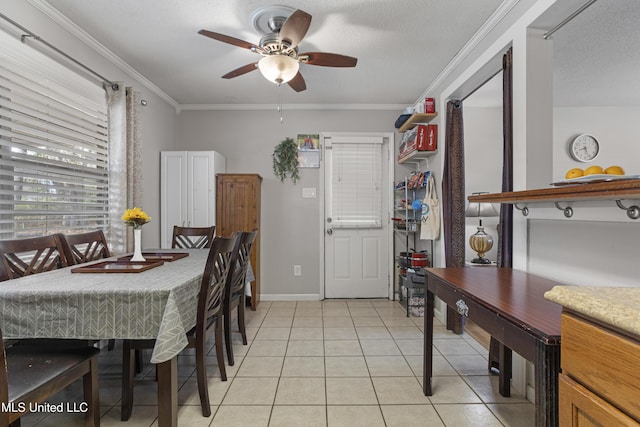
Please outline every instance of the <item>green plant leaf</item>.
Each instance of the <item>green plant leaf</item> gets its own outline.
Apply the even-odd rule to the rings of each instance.
[[[275,147],[272,157],[273,161],[273,170],[275,175],[283,182],[288,178],[290,178],[294,184],[299,180],[298,161],[297,145],[292,138],[286,138]]]

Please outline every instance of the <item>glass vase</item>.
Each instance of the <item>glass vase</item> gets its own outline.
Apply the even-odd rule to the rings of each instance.
[[[137,228],[133,230],[134,232],[134,252],[131,261],[136,262],[143,262],[146,260],[145,259],[142,254],[141,233],[142,229],[141,228]]]

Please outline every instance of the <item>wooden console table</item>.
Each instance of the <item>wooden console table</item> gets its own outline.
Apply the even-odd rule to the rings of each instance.
[[[535,426],[558,426],[558,376],[560,369],[560,348],[561,306],[545,299],[543,294],[558,283],[541,277],[508,268],[463,268],[436,268],[426,269],[426,303],[424,321],[424,368],[423,389],[426,396],[433,394],[432,381],[434,296],[442,299],[446,304],[484,329],[501,343],[500,364],[503,373],[500,385],[500,394],[509,396],[510,364],[512,349],[535,365]]]

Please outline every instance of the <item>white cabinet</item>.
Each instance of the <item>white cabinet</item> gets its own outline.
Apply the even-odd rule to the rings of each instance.
[[[200,227],[215,225],[216,215],[216,174],[225,172],[225,159],[221,154],[214,151],[162,151],[161,156],[161,211],[160,215],[161,229],[161,248],[171,247],[173,225]]]

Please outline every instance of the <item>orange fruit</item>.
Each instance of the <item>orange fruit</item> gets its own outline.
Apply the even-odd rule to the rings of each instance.
[[[622,167],[618,166],[609,166],[611,167],[607,167],[604,171],[606,174],[619,175],[624,175],[625,173],[624,169]]]
[[[580,177],[584,175],[584,171],[582,169],[578,168],[573,168],[568,171],[565,176],[566,179],[571,179]]]
[[[584,175],[602,174],[604,173],[604,169],[603,171],[602,167],[594,165],[589,167],[584,170]]]

